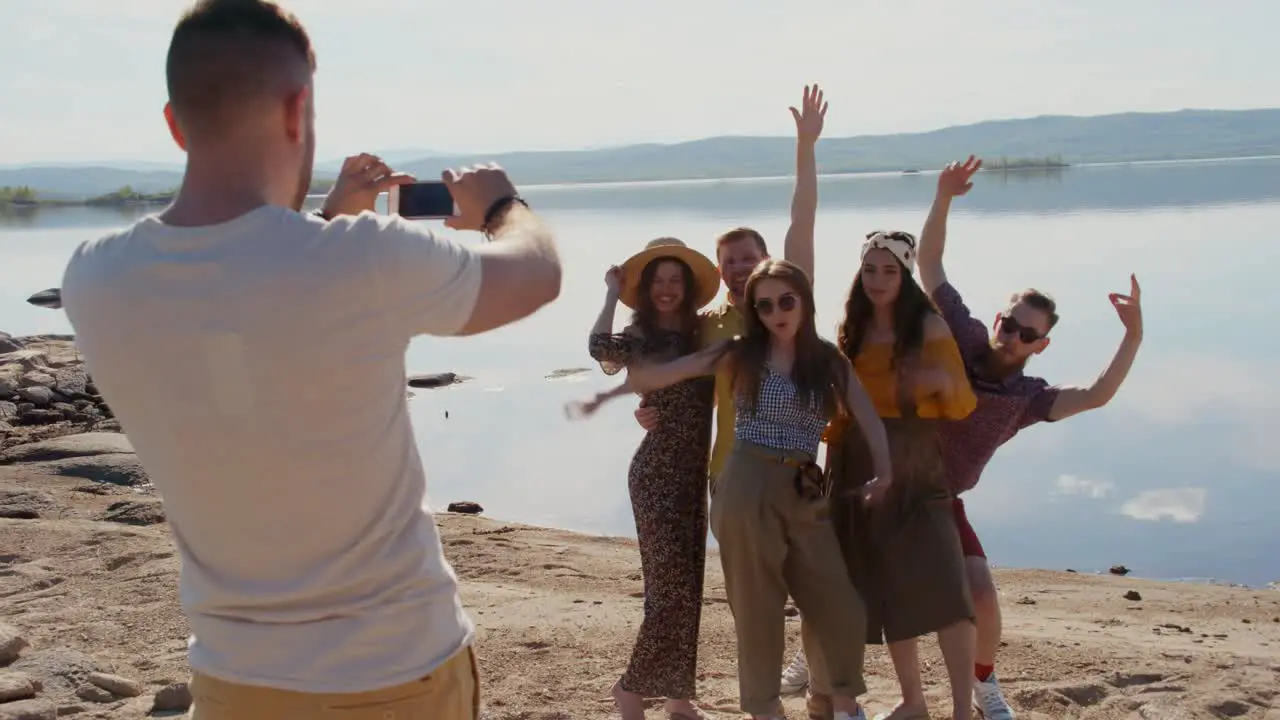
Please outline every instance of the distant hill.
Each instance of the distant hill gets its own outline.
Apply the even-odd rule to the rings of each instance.
[[[973,152],[988,158],[1021,159],[1055,157],[1072,164],[1085,163],[1280,155],[1280,108],[1236,111],[1194,110],[1160,113],[1127,113],[1092,117],[1056,116],[990,121],[920,133],[823,139],[818,163],[823,173],[835,173],[932,169]],[[793,169],[794,141],[788,137],[718,137],[675,144],[645,144],[595,150],[504,153],[484,156],[439,155],[404,161],[405,151],[396,151],[398,168],[433,179],[442,168],[491,159],[506,167],[520,184],[539,184],[719,178],[789,175]],[[173,189],[180,181],[180,173],[163,169],[143,169],[101,166],[0,168],[0,186],[30,186],[44,197],[85,197],[112,192],[124,186],[145,194]],[[317,176],[331,176],[339,161],[317,164]]]

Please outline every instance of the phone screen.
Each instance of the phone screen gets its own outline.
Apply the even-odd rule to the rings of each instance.
[[[401,216],[407,218],[442,218],[454,215],[455,203],[443,181],[412,183],[398,186],[398,205],[396,212]]]

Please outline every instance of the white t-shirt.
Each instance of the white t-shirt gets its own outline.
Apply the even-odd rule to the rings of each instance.
[[[182,561],[180,596],[192,630],[189,661],[194,670],[229,681],[306,692],[362,692],[420,679],[472,641],[474,626],[460,604],[455,574],[445,559],[434,518],[424,506],[425,479],[407,410],[405,352],[412,335],[455,335],[471,317],[481,285],[481,260],[471,251],[400,219],[366,213],[329,222],[278,207],[263,207],[223,224],[194,228],[169,226],[151,216],[122,232],[81,245],[70,260],[62,285],[63,301],[90,373],[121,423],[162,499]]]

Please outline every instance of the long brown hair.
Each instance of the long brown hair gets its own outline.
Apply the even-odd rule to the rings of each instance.
[[[811,284],[803,269],[785,260],[767,259],[756,267],[747,281],[744,307],[740,308],[745,320],[745,334],[734,346],[728,357],[732,387],[753,414],[756,409],[756,403],[766,370],[770,340],[770,333],[760,319],[755,305],[758,286],[765,279],[772,278],[787,284],[800,300],[802,315],[795,339],[795,357],[790,378],[795,385],[797,402],[801,407],[820,408],[829,416],[834,416],[840,409],[847,387],[847,379],[837,347],[817,334],[815,320],[815,302]]]
[[[899,292],[893,303],[893,321],[894,343],[892,362],[895,366],[900,359],[919,350],[924,342],[926,316],[930,314],[940,315],[938,308],[915,280],[910,270],[895,257],[900,273],[901,280]],[[871,323],[874,310],[872,302],[864,289],[861,268],[855,276],[845,304],[845,316],[839,328],[837,342],[841,352],[852,362],[857,357]]]
[[[683,295],[681,303],[677,310],[680,336],[679,353],[684,354],[695,348],[698,325],[697,308],[695,304],[698,294],[698,289],[693,271],[684,261],[672,256],[663,256],[651,260],[642,269],[636,301],[637,306],[632,319],[633,325],[639,329],[645,338],[652,340],[657,338],[660,331],[658,324],[659,313],[653,302],[651,290],[659,266],[666,262],[674,263],[679,267],[683,286]]]

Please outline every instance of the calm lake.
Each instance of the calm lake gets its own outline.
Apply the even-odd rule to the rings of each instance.
[[[979,174],[974,191],[956,202],[949,234],[948,274],[978,316],[993,318],[1011,292],[1031,285],[1055,294],[1062,318],[1049,349],[1030,368],[1057,383],[1087,383],[1106,365],[1123,333],[1106,294],[1128,291],[1128,273],[1136,272],[1144,291],[1146,341],[1128,381],[1110,407],[1024,432],[999,452],[976,490],[966,496],[970,515],[995,565],[1097,571],[1122,562],[1144,577],[1222,580],[1257,585],[1280,580],[1280,444],[1269,429],[1280,406],[1275,296],[1269,289],[1280,259],[1280,160],[1078,167],[1051,173]],[[626,485],[627,465],[642,433],[632,418],[633,399],[619,399],[588,422],[568,421],[561,405],[612,384],[587,357],[587,334],[604,296],[603,271],[655,236],[674,235],[710,255],[716,234],[739,223],[759,228],[780,255],[791,193],[791,181],[780,179],[529,189],[525,194],[557,230],[567,275],[556,304],[516,326],[472,339],[417,339],[409,351],[409,372],[453,371],[476,379],[446,390],[418,391],[411,405],[435,507],[453,500],[478,500],[490,516],[602,534],[634,535]],[[933,193],[935,175],[824,177],[818,223],[816,287],[820,329],[833,337],[864,233],[877,227],[919,231]],[[134,213],[76,208],[0,217],[0,329],[17,334],[71,332],[64,314],[26,305],[28,294],[58,285],[67,254],[81,241],[131,222]],[[563,368],[591,368],[589,373],[551,381],[545,376]]]

